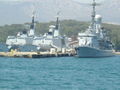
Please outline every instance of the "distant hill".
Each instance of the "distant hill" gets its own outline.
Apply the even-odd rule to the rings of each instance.
[[[68,36],[77,35],[79,31],[80,32],[83,32],[88,27],[89,23],[87,22],[81,22],[73,20],[65,20],[61,21],[61,26],[60,31],[63,36],[64,34]],[[17,33],[17,32],[21,31],[26,30],[26,28],[24,24],[11,24],[13,25],[9,25],[1,26],[0,29],[0,40],[1,42],[5,42],[8,35],[16,35]],[[120,51],[120,25],[110,24],[103,24],[103,25],[106,29],[107,30],[110,37],[112,41],[115,45],[116,49],[119,49]],[[54,24],[55,24],[55,22],[43,23],[39,23],[39,21],[36,25],[36,34],[38,35],[42,34],[46,32],[48,32],[49,26],[49,25]]]

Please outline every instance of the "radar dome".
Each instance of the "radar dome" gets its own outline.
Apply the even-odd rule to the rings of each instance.
[[[102,18],[102,16],[100,15],[96,15],[95,18]]]
[[[96,15],[95,18],[96,23],[100,23],[99,24],[102,22],[102,16],[100,15]]]

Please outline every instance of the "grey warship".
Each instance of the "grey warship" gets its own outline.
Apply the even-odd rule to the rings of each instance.
[[[104,28],[101,24],[102,24],[102,17],[100,15],[96,15],[96,13],[95,9],[98,4],[94,1],[96,0],[93,0],[93,3],[91,4],[93,7],[92,18],[91,23],[88,29],[83,33],[79,33],[78,36],[79,45],[75,48],[76,52],[78,57],[85,58],[92,58],[96,57],[94,58],[101,57],[107,57],[114,56],[113,51],[114,51],[112,42],[110,40],[105,29]]]
[[[59,15],[59,11],[57,14],[56,20],[56,24],[54,25],[50,25],[49,27],[49,31],[43,35],[39,37],[35,37],[33,41],[33,45],[37,46],[37,49],[40,50],[44,51],[48,51],[52,48],[54,48],[58,50],[59,51],[61,51],[62,48],[66,48],[68,43],[67,42],[67,37],[61,35],[60,32],[60,26]]]
[[[16,36],[8,36],[6,40],[6,44],[8,47],[9,51],[12,49],[16,49],[20,51],[32,51],[33,48],[35,50],[36,47],[32,45],[34,37],[35,37],[35,19],[34,21],[35,17],[35,13],[33,10],[32,20],[32,24],[31,22],[30,29],[27,31],[25,30],[21,32],[18,32]]]

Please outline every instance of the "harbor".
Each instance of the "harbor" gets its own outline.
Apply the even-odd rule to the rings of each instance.
[[[75,46],[79,43],[74,40],[73,40],[65,35],[61,35],[60,30],[60,23],[59,16],[60,12],[57,12],[56,21],[54,25],[53,24],[49,26],[49,28],[48,32],[47,32],[42,35],[36,35],[35,33],[36,29],[35,16],[35,12],[33,9],[32,14],[32,21],[29,26],[29,27],[26,31],[18,32],[16,36],[8,36],[6,40],[6,44],[5,45],[8,50],[8,52],[0,52],[0,56],[3,57],[26,58],[41,58],[58,57],[69,57],[74,56],[76,55]]]
[[[7,37],[5,45],[8,50],[9,51],[4,52],[0,52],[0,56],[3,57],[17,57],[32,58],[36,58],[63,57],[76,56],[81,58],[102,57],[109,57],[120,54],[120,53],[116,52],[114,52],[114,45],[108,35],[107,31],[102,25],[102,16],[96,13],[96,6],[99,6],[99,4],[94,0],[93,1],[89,6],[92,6],[91,18],[90,25],[83,31],[85,32],[78,32],[76,36],[74,34],[74,38],[71,37],[66,35],[66,33],[63,33],[62,35],[61,27],[64,25],[61,25],[60,17],[60,13],[58,10],[55,23],[50,24],[48,27],[48,31],[41,35],[42,34],[37,35],[36,32],[36,22],[35,20],[36,12],[34,9],[32,12],[32,19],[30,24],[28,24],[28,28],[23,30],[19,32],[18,31],[16,35],[11,35]],[[4,48],[4,45],[3,46]],[[1,49],[2,51],[2,48]]]
[[[0,0],[0,90],[120,90],[120,0]]]

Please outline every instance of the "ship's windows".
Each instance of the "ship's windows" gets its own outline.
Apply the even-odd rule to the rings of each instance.
[[[48,32],[48,35],[52,35],[52,32]]]

